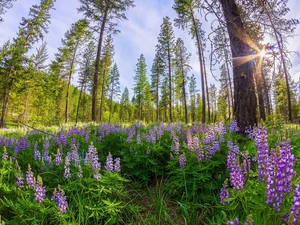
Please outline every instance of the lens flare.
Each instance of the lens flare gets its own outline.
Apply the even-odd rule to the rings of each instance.
[[[264,57],[266,53],[264,49],[261,51],[260,52],[260,57]]]

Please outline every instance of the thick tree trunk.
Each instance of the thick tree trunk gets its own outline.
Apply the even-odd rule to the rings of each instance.
[[[100,33],[99,36],[97,52],[96,57],[95,65],[95,69],[93,81],[92,94],[92,121],[96,121],[96,111],[97,99],[98,85],[99,69],[100,61],[102,46],[103,38],[105,29],[106,21],[107,23],[108,10],[108,6],[105,11],[101,25]]]
[[[253,75],[255,71],[253,60],[240,65],[235,65],[233,60],[234,94],[234,115],[239,127],[242,134],[245,134],[246,127],[252,127],[257,124],[256,111],[257,113],[257,101],[255,93],[255,88]],[[248,44],[243,42],[244,38],[246,34],[242,20],[236,4],[234,0],[219,0],[222,6],[225,18],[230,39],[231,50],[233,58],[241,57],[251,55],[251,49]]]

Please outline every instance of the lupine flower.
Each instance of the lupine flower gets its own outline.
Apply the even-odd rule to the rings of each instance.
[[[59,148],[57,151],[57,154],[55,156],[55,160],[56,166],[59,166],[61,164],[62,160],[62,153]]]
[[[258,180],[262,182],[266,180],[267,172],[266,167],[267,169],[268,163],[268,158],[269,154],[268,145],[268,137],[267,130],[264,128],[258,128],[255,137],[255,144],[257,147],[257,153],[258,157],[257,161],[258,165]]]
[[[23,187],[24,189],[24,180],[23,173],[22,173],[20,168],[17,162],[16,163],[17,164],[16,166],[18,170],[18,174],[16,178],[17,179],[16,183],[16,187],[17,186],[22,189]]]
[[[172,153],[170,153],[170,160],[173,161],[174,159],[174,157]]]
[[[244,174],[243,172],[240,164],[238,155],[239,151],[238,145],[234,144],[233,143],[229,141],[228,144],[230,151],[229,149],[227,160],[227,168],[229,172],[230,176],[230,181],[233,186],[233,190],[234,189],[240,190],[243,189],[244,183]]]
[[[232,123],[231,123],[229,128],[231,132],[238,132],[239,130],[239,128],[236,120],[233,120]]]
[[[59,138],[58,139],[60,144],[62,144],[62,146],[66,147],[68,143],[68,139],[63,130],[62,130],[59,135]]]
[[[65,168],[64,173],[64,177],[67,179],[71,177],[70,168],[69,167],[70,163],[68,155],[65,157],[65,161],[64,170]]]
[[[87,142],[88,144],[89,138],[90,133],[88,129],[86,133],[85,132],[85,137],[84,138],[86,144]]]
[[[138,133],[136,137],[137,144],[140,145],[141,143],[140,133]]]
[[[36,201],[37,201],[41,204],[43,202],[46,195],[46,190],[44,186],[43,188],[43,182],[41,177],[39,176],[38,175],[37,181],[34,188],[35,194],[34,192],[35,200]]]
[[[293,200],[293,204],[291,208],[291,211],[289,221],[292,222],[288,224],[290,224],[297,225],[295,224],[300,224],[300,185],[299,185],[297,186],[296,186],[294,199]]]
[[[35,183],[34,178],[33,172],[31,170],[30,164],[28,164],[28,169],[26,175],[26,184],[34,188]]]
[[[120,166],[121,168],[120,163],[120,158],[119,157],[115,159],[114,162],[115,162],[114,165],[114,171],[116,172],[120,172]]]
[[[148,155],[150,155],[151,151],[149,148],[147,148],[146,153]]]
[[[55,200],[57,205],[59,209],[58,215],[59,214],[61,214],[67,211],[68,203],[64,192],[61,188],[59,184],[57,190],[55,189],[52,197],[51,200]]]
[[[46,140],[43,144],[43,148],[45,152],[46,151],[49,149],[50,145],[49,141],[48,140],[47,138]]]
[[[78,178],[82,178],[83,176],[83,172],[81,167],[79,164],[78,169],[78,170],[77,174]]]
[[[231,220],[227,222],[227,225],[239,225],[239,218],[235,218],[234,220],[230,219]]]
[[[252,217],[252,214],[249,214],[247,217],[246,222],[245,220],[244,225],[253,225],[254,223],[254,221]]]
[[[2,160],[7,161],[8,157],[9,159],[7,151],[5,145],[3,148]]]
[[[283,202],[284,197],[284,193],[289,193],[292,189],[291,182],[295,173],[293,169],[294,167],[295,158],[292,153],[292,147],[290,146],[288,141],[284,142],[281,142],[279,147],[275,150],[272,151],[271,157],[268,164],[267,173],[267,195],[266,193],[267,200],[267,204],[271,205],[278,213],[280,211],[280,207]]]
[[[38,145],[37,141],[34,145],[34,160],[41,160],[41,154],[37,149]]]
[[[100,174],[98,169],[95,170],[94,178],[98,180],[101,179],[101,174]]]
[[[105,169],[109,172],[113,172],[114,168],[113,159],[111,154],[110,152],[106,159]]]
[[[44,160],[47,162],[51,161],[50,160],[49,154],[48,150],[44,150]]]
[[[226,204],[230,204],[230,202],[226,201],[225,200],[229,198],[229,192],[228,183],[228,179],[226,179],[223,184],[223,188],[221,188],[220,195],[220,204],[224,205]]]
[[[179,160],[180,169],[184,169],[183,168],[186,164],[186,159],[185,154],[181,154],[183,155],[180,155]]]

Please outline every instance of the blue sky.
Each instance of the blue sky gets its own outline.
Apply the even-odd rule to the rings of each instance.
[[[129,20],[121,22],[120,27],[121,33],[114,37],[115,49],[115,61],[118,65],[121,76],[121,89],[123,90],[125,86],[132,88],[137,60],[142,52],[145,56],[149,75],[155,53],[155,46],[157,43],[157,38],[160,32],[160,26],[165,16],[169,16],[172,20],[177,16],[172,8],[173,0],[135,0],[136,7],[129,10],[126,14]],[[48,51],[50,60],[54,59],[54,54],[61,45],[61,39],[72,24],[83,16],[76,12],[80,2],[76,0],[57,0],[55,4],[55,9],[51,13],[51,23],[49,27],[49,32],[45,36],[45,40],[48,44]],[[8,39],[15,37],[18,30],[18,26],[21,20],[22,16],[27,17],[30,7],[34,4],[39,4],[40,0],[17,0],[12,8],[3,16],[4,22],[0,23],[0,43],[1,47]],[[176,38],[179,37],[183,39],[187,48],[192,54],[191,65],[194,70],[190,71],[199,77],[199,66],[194,41],[191,40],[188,33],[174,28]],[[300,11],[297,9],[299,4],[298,0],[289,0],[289,6],[291,10],[287,17],[300,19]],[[298,80],[300,76],[300,57],[292,57],[293,67],[290,71],[290,73],[294,79]],[[299,36],[289,40],[289,46],[290,50],[300,53],[300,47]],[[203,21],[204,28],[209,34],[210,30],[210,23]],[[216,83],[210,74],[208,79],[209,83]],[[300,34],[300,27],[298,27],[295,33]],[[74,75],[73,84],[76,84],[76,77]],[[200,88],[200,79],[198,79],[198,85]]]

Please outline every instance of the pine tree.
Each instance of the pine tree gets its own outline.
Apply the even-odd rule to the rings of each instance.
[[[195,122],[196,120],[196,98],[198,90],[197,89],[197,85],[196,78],[194,74],[192,74],[191,78],[190,76],[189,88],[190,104],[191,112],[192,122]]]
[[[111,35],[109,35],[106,40],[105,43],[105,45],[103,49],[103,53],[102,58],[100,62],[100,71],[102,75],[101,79],[100,80],[101,87],[100,106],[100,110],[99,108],[100,113],[99,122],[102,123],[103,117],[103,108],[105,97],[107,86],[109,81],[108,76],[110,72],[113,61],[114,49],[113,43],[113,39]]]
[[[128,111],[130,106],[129,91],[127,87],[126,86],[122,94],[120,104],[121,106],[120,111],[120,115],[119,117],[121,122],[124,121],[126,121],[127,117],[123,115],[128,115]]]
[[[41,0],[40,5],[33,5],[30,10],[29,14],[30,18],[28,19],[23,18],[19,28],[18,37],[14,39],[6,53],[6,57],[2,58],[0,63],[1,71],[5,73],[5,79],[1,82],[4,86],[2,90],[3,90],[2,112],[0,124],[2,128],[5,126],[5,120],[10,98],[11,93],[13,87],[15,83],[21,82],[22,78],[22,74],[20,72],[23,63],[26,59],[25,55],[29,50],[34,43],[43,38],[43,32],[47,32],[50,16],[49,12],[51,8],[52,9],[54,2],[53,0]]]
[[[164,70],[164,74],[166,78],[168,83],[168,98],[169,112],[169,116],[170,122],[173,122],[172,103],[172,92],[173,94],[172,87],[172,62],[174,55],[175,38],[173,29],[172,24],[169,17],[165,17],[161,26],[161,30],[158,39],[159,44],[158,47],[158,51],[162,60],[163,60]]]
[[[120,76],[118,68],[116,63],[115,63],[112,68],[109,78],[108,89],[108,95],[110,99],[109,114],[109,122],[111,122],[112,110],[113,100],[114,98],[118,98],[120,95]]]
[[[2,15],[6,13],[6,9],[8,9],[12,7],[13,5],[13,1],[17,1],[15,0],[1,0],[0,5],[0,23],[1,21],[2,23],[3,19],[1,16]]]
[[[82,95],[86,93],[89,86],[91,86],[92,81],[92,77],[94,70],[93,66],[93,62],[95,55],[95,44],[92,40],[86,47],[82,56],[82,60],[80,63],[80,67],[78,81],[80,88],[80,92],[77,106],[76,119],[76,124],[78,121],[79,113],[79,109],[81,105],[82,104],[83,112],[82,118],[83,116],[84,118],[84,112],[86,111],[86,107],[84,107],[86,102],[82,103],[81,101],[82,97]]]
[[[134,92],[135,102],[137,110],[137,117],[140,121],[142,118],[142,116],[143,108],[145,104],[145,88],[147,83],[147,79],[146,74],[147,72],[145,59],[143,54],[141,54],[138,60],[137,67],[136,71],[135,69],[136,74],[134,78],[134,89],[133,87]]]
[[[184,30],[184,29],[189,28],[189,31],[192,36],[193,40],[195,38],[196,40],[196,44],[198,52],[200,68],[201,81],[202,97],[202,123],[206,123],[206,115],[205,92],[205,78],[203,60],[203,52],[201,35],[201,31],[200,29],[201,25],[198,19],[196,18],[194,10],[199,10],[201,7],[201,2],[197,0],[175,0],[175,2],[173,6],[173,8],[177,13],[177,18],[173,21],[175,21],[175,26]]]
[[[184,107],[185,123],[188,123],[187,101],[187,99],[186,87],[188,76],[187,78],[187,73],[191,68],[189,65],[191,55],[192,54],[187,52],[187,48],[184,45],[184,43],[182,39],[178,38],[176,42],[175,49],[175,53],[174,62],[176,69],[176,80],[177,85],[181,91],[180,90],[180,94],[184,104]]]
[[[134,0],[80,0],[81,5],[78,11],[83,12],[86,18],[94,22],[97,24],[94,30],[100,30],[97,47],[97,51],[95,63],[95,68],[93,81],[92,96],[92,120],[96,122],[96,108],[97,104],[98,82],[100,61],[102,50],[102,44],[105,31],[108,30],[112,33],[118,33],[117,27],[119,23],[119,21],[126,20],[125,11],[131,7],[134,7]]]
[[[156,121],[160,120],[159,119],[159,89],[161,85],[161,81],[163,74],[164,70],[163,61],[157,49],[156,52],[154,60],[151,71],[151,90],[154,94],[153,93],[153,98],[155,102],[156,108]]]

